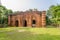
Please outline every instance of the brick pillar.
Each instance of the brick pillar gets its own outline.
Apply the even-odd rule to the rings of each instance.
[[[32,19],[31,15],[27,16],[29,17],[28,20],[28,26],[31,27],[32,27],[32,21],[31,17]]]
[[[46,25],[46,11],[42,11],[42,27],[45,27]]]
[[[36,20],[37,18],[36,22],[37,24],[36,23],[37,27],[41,27],[41,21],[40,23],[41,19],[40,21],[40,16],[37,16]]]
[[[8,26],[10,26],[10,22],[11,18],[10,20],[10,14],[8,17]]]
[[[23,22],[24,17],[22,16],[20,16],[20,27],[24,27]]]
[[[22,22],[21,24],[22,20],[21,22],[21,18],[22,17],[18,16],[18,23],[19,27],[22,27]]]
[[[18,18],[18,26],[20,27],[21,26],[20,23],[20,18]]]
[[[13,27],[14,25],[15,27],[15,18],[16,17],[12,16],[12,23],[11,21]]]

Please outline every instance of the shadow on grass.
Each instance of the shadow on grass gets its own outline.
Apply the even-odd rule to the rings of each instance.
[[[5,40],[60,40],[60,35],[56,35],[44,34],[34,34],[31,32],[26,31],[24,32],[7,32],[5,38],[8,38]]]

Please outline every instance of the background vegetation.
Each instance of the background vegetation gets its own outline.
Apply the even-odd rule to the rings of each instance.
[[[60,27],[60,5],[53,5],[51,6],[50,7],[48,11],[47,9],[47,24],[49,24],[53,26]]]
[[[8,21],[8,14],[11,14],[12,12],[12,10],[8,9],[4,6],[0,5],[0,27],[1,27],[5,26],[6,28]]]

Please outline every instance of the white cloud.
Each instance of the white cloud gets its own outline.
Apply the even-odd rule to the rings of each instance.
[[[19,10],[23,10],[28,8],[26,7],[29,6],[30,1],[29,0],[1,0],[3,5],[6,6],[6,7],[11,9],[15,11]]]

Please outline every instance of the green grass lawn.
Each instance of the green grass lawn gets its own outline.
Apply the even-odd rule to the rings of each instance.
[[[19,28],[16,27],[12,28],[0,28],[0,40],[60,40],[60,28]]]

